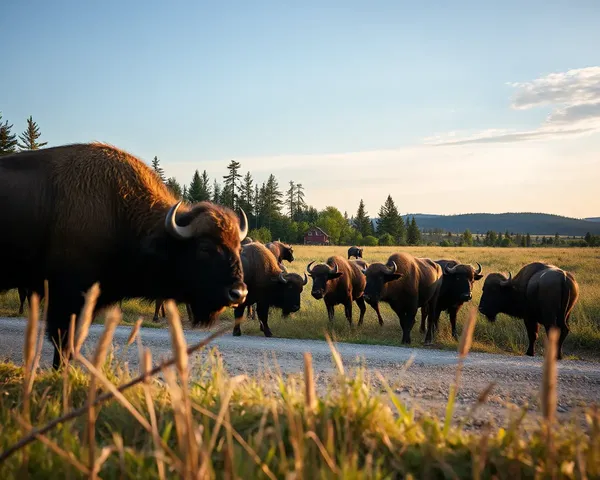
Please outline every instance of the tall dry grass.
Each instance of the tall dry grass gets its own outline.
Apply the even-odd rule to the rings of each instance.
[[[142,361],[139,376],[116,363],[118,356],[110,353],[110,338],[120,315],[113,311],[91,361],[76,349],[72,361],[64,366],[72,405],[61,419],[63,378],[58,372],[30,370],[7,363],[0,364],[0,381],[4,394],[0,398],[0,469],[9,479],[24,474],[32,478],[362,478],[600,478],[600,413],[593,407],[586,411],[586,425],[552,423],[556,402],[555,335],[551,335],[546,353],[541,398],[543,416],[537,427],[526,432],[521,424],[527,409],[503,428],[488,427],[479,432],[464,432],[465,418],[455,421],[451,394],[445,418],[439,419],[428,415],[416,420],[414,411],[405,406],[380,375],[388,395],[381,394],[368,379],[368,372],[359,367],[353,375],[347,373],[341,356],[330,339],[331,351],[337,372],[324,395],[316,393],[310,355],[305,355],[304,378],[275,376],[278,389],[273,392],[260,378],[229,377],[216,351],[197,364],[190,356],[198,346],[186,347],[176,308],[168,305],[173,357],[154,367],[140,337],[136,336]],[[471,310],[468,328],[464,328],[458,349],[461,360],[468,356],[475,316]],[[22,405],[28,395],[34,427],[22,414]],[[486,400],[491,386],[482,392],[473,409]],[[25,342],[25,358],[31,358],[32,340]],[[459,389],[460,365],[453,389]],[[83,440],[93,431],[94,443]],[[31,330],[35,324],[34,313],[29,320]],[[88,416],[92,407],[96,416]],[[25,388],[32,381],[32,389]]]

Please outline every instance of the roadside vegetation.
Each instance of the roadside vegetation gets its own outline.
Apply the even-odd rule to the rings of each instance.
[[[596,407],[588,407],[582,416],[560,424],[555,420],[556,392],[555,331],[546,344],[543,376],[536,407],[542,415],[526,425],[527,407],[514,411],[503,426],[488,424],[476,431],[467,431],[464,424],[485,401],[493,386],[484,389],[465,418],[456,417],[453,404],[462,381],[462,360],[468,355],[476,319],[473,311],[458,344],[459,361],[455,381],[449,390],[446,414],[442,419],[407,408],[380,374],[360,368],[348,372],[332,342],[331,351],[336,374],[323,393],[316,392],[310,355],[305,355],[304,375],[283,377],[275,367],[268,378],[230,377],[220,361],[218,351],[212,350],[200,360],[190,354],[209,345],[186,346],[176,308],[167,304],[173,358],[157,366],[134,328],[127,344],[111,348],[114,328],[122,320],[117,308],[107,313],[103,333],[92,353],[81,350],[91,318],[85,318],[70,343],[74,356],[62,372],[39,370],[38,329],[44,329],[36,314],[30,317],[25,341],[23,367],[8,363],[0,364],[0,469],[6,478],[245,478],[558,478],[600,478],[600,414]],[[123,349],[138,347],[140,354],[140,372],[132,371],[119,360]],[[372,384],[375,376],[384,386],[383,391]],[[89,293],[86,302],[93,305],[94,297]]]
[[[416,256],[428,257],[433,259],[452,258],[465,263],[482,263],[484,276],[492,272],[515,273],[527,263],[539,260],[549,262],[572,272],[580,285],[580,299],[570,319],[571,331],[565,342],[564,351],[566,358],[600,359],[600,250],[588,248],[520,248],[516,249],[443,247],[365,247],[364,258],[367,262],[385,261],[392,252],[406,251]],[[269,323],[275,336],[279,337],[309,339],[324,339],[327,333],[338,341],[375,344],[400,345],[401,337],[399,322],[396,316],[386,304],[382,304],[383,327],[379,326],[374,311],[368,306],[365,322],[361,328],[357,327],[358,309],[354,306],[352,327],[347,324],[341,306],[336,307],[336,315],[333,325],[328,325],[326,310],[323,301],[317,301],[310,295],[311,279],[303,291],[301,310],[287,319],[283,319],[275,308],[270,315]],[[490,323],[483,316],[478,317],[473,340],[473,350],[496,353],[502,352],[520,355],[524,354],[528,343],[523,321],[500,315],[495,323]],[[347,247],[300,246],[294,246],[295,262],[285,264],[288,270],[302,274],[308,263],[313,260],[324,262],[330,255],[338,254],[346,258]],[[158,323],[152,322],[154,303],[132,300],[123,303],[124,323],[133,324],[141,315],[144,319],[144,326],[165,328],[167,320],[163,319]],[[447,313],[442,313],[434,347],[455,350],[457,342],[452,338]],[[0,295],[0,316],[17,316],[19,303],[16,289]],[[242,326],[243,335],[263,335],[259,328],[258,321],[247,321]],[[423,346],[424,336],[419,333],[420,311],[412,332],[413,346]],[[472,303],[476,306],[479,302],[484,279],[475,283]],[[221,317],[221,323],[233,326],[233,312],[229,309]],[[458,329],[460,333],[468,311],[465,305],[459,313]],[[538,345],[542,345],[545,334],[541,327]],[[180,314],[185,318],[185,306],[179,305]],[[184,328],[192,328],[188,321],[184,321]]]

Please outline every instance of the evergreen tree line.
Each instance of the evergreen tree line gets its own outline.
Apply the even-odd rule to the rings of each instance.
[[[489,231],[484,235],[474,235],[468,230],[460,234],[444,233],[440,231],[421,232],[414,217],[402,217],[390,194],[379,210],[377,223],[375,228],[361,198],[355,215],[348,217],[347,211],[343,214],[335,207],[329,206],[320,211],[306,203],[304,187],[301,183],[289,181],[286,191],[282,191],[276,178],[272,173],[261,185],[254,180],[250,172],[242,174],[240,162],[231,159],[226,172],[221,179],[211,179],[205,170],[201,173],[196,169],[189,184],[180,185],[174,177],[166,177],[157,155],[151,163],[152,168],[175,196],[190,202],[210,201],[234,209],[241,207],[247,214],[251,230],[248,235],[256,240],[266,242],[276,239],[291,243],[303,243],[304,235],[311,226],[318,226],[328,234],[332,244],[372,246],[415,245],[516,247],[549,246],[600,246],[600,237],[588,233],[584,239],[564,239],[557,234],[553,237],[532,238],[530,234],[518,234]],[[38,141],[41,135],[39,127],[30,115],[26,120],[26,129],[18,136],[12,132],[13,125],[3,120],[0,111],[0,155],[41,148],[48,143]]]

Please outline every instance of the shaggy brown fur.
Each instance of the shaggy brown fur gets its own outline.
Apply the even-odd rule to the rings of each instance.
[[[284,317],[299,310],[301,305],[301,293],[308,280],[295,273],[288,273],[281,268],[272,252],[260,243],[254,242],[243,247],[241,258],[243,266],[244,278],[248,291],[245,303],[238,306],[235,310],[235,317],[237,321],[243,318],[244,312],[247,307],[256,303],[256,308],[262,330],[266,337],[271,337],[272,333],[268,325],[268,318],[269,308],[273,306],[281,309]],[[241,335],[241,329],[238,323],[234,328],[233,335],[237,336]]]
[[[191,304],[195,319],[202,323],[211,323],[228,304],[227,293],[231,288],[245,293],[240,257],[239,219],[232,211],[206,202],[193,205],[182,204],[176,218],[178,226],[191,226],[193,236],[188,239],[176,238],[168,232],[165,223],[167,212],[178,201],[148,166],[132,155],[104,143],[66,145],[0,157],[0,221],[6,228],[0,239],[0,260],[3,266],[0,276],[0,290],[20,287],[34,287],[48,278],[50,294],[47,331],[54,342],[65,340],[71,313],[79,313],[83,300],[82,294],[96,281],[100,282],[101,295],[98,301],[98,309],[127,297],[142,297],[147,299],[168,298]],[[61,359],[55,351],[55,367]]]
[[[572,274],[556,266],[540,262],[533,262],[523,267],[514,278],[508,278],[499,273],[493,273],[488,275],[485,281],[479,307],[479,311],[487,317],[490,321],[494,321],[498,313],[504,313],[513,317],[523,319],[528,333],[529,345],[526,355],[533,356],[538,333],[539,324],[543,325],[547,332],[552,327],[557,327],[561,330],[557,352],[557,358],[562,359],[562,345],[569,332],[569,319],[572,311],[579,298],[579,286]]]
[[[366,308],[363,296],[366,281],[361,268],[354,262],[349,262],[343,257],[336,255],[328,258],[325,264],[318,264],[311,268],[312,261],[306,268],[313,280],[312,295],[317,300],[324,299],[330,323],[334,318],[334,306],[340,304],[344,305],[346,319],[352,325],[352,302],[355,301],[360,311],[358,326],[362,325]]]
[[[395,253],[389,257],[386,264],[378,263],[371,264],[365,272],[367,281],[364,294],[366,302],[372,306],[378,315],[379,323],[383,325],[383,320],[379,311],[379,301],[387,302],[398,316],[403,333],[402,343],[410,344],[410,333],[414,324],[417,310],[425,305],[430,311],[435,311],[437,301],[442,281],[442,269],[438,264],[429,259],[417,258],[407,253]],[[432,341],[431,333],[429,329],[426,338],[426,344]],[[397,267],[395,272],[391,269],[393,261]]]

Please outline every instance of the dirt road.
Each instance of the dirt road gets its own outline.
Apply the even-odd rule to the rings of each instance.
[[[406,403],[443,416],[450,384],[454,381],[458,357],[456,352],[431,349],[337,343],[337,347],[347,368],[352,369],[360,360],[370,371],[378,370]],[[507,413],[506,406],[512,404],[519,406],[529,403],[535,414],[542,369],[542,357],[515,356],[479,353],[471,353],[465,361],[461,386],[458,397],[458,412],[463,413],[475,402],[480,392],[492,382],[496,383],[486,405],[470,423],[476,427],[485,419],[493,418],[497,423],[503,423]],[[214,341],[212,345],[218,347],[227,370],[232,374],[256,374],[273,365],[273,353],[282,372],[287,375],[301,373],[303,368],[303,352],[308,351],[312,353],[317,384],[323,390],[334,370],[330,348],[325,341],[257,337],[249,336],[235,337],[227,334]],[[565,360],[559,362],[559,415],[564,416],[575,412],[579,407],[600,402],[600,364],[593,362]],[[8,359],[21,364],[24,333],[26,323],[24,319],[0,318],[0,360]],[[154,360],[169,356],[171,349],[168,329],[145,328],[140,331],[143,344],[151,349]],[[114,344],[119,347],[125,344],[130,332],[130,327],[117,327]],[[198,342],[210,333],[206,331],[185,330],[186,341],[190,344]],[[86,345],[93,348],[102,330],[102,325],[92,325]],[[52,345],[46,339],[42,357],[42,366],[51,365]],[[132,367],[137,366],[137,349],[133,348],[128,352],[127,359]],[[412,356],[414,361],[406,371],[403,366]],[[378,387],[382,387],[373,374],[371,380]]]

